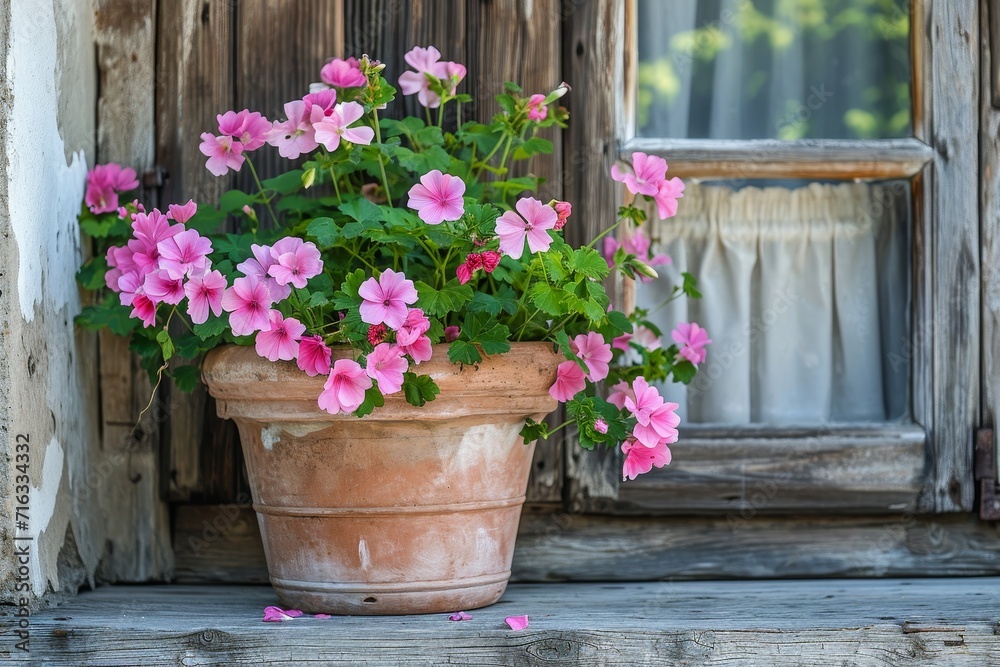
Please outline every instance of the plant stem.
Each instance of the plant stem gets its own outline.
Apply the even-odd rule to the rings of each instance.
[[[270,199],[267,195],[251,159],[246,156],[246,162],[250,169],[253,178],[264,200],[265,205],[272,219],[276,227],[278,224],[278,220],[271,206]],[[252,231],[256,232],[255,227]]]
[[[589,248],[593,248],[597,241],[603,237],[617,229],[627,218],[621,218],[614,223],[614,224],[603,231],[588,243],[585,247]]]
[[[336,175],[334,170],[332,166],[328,168],[329,170],[332,182],[338,202],[338,204],[343,204],[340,193]]]
[[[381,151],[378,152],[378,161],[380,169],[382,184],[389,207],[393,209],[393,202],[388,183],[383,157]],[[382,143],[379,122],[377,114],[377,109],[373,107],[372,112],[374,123],[374,128],[377,142],[381,147]]]

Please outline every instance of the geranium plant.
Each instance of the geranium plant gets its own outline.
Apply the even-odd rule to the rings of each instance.
[[[91,171],[80,221],[99,251],[79,272],[80,283],[97,294],[77,321],[127,336],[155,383],[168,374],[184,390],[198,383],[198,365],[170,364],[176,356],[192,359],[221,344],[253,345],[269,361],[295,362],[304,373],[328,378],[316,401],[323,410],[364,416],[384,405],[384,396],[400,392],[416,407],[434,399],[439,387],[420,368],[444,341],[451,363],[474,365],[520,341],[548,341],[565,355],[550,394],[566,405],[567,425],[576,425],[582,447],[621,447],[626,455],[625,478],[670,462],[669,444],[677,439],[676,404],[665,402],[652,383],[671,379],[688,383],[705,357],[706,334],[695,324],[680,323],[669,346],[641,309],[629,314],[613,309],[603,283],[613,272],[647,281],[658,277],[652,266],[670,261],[651,252],[641,199],[653,201],[659,218],[674,216],[683,186],[660,157],[635,154],[632,164],[616,166],[610,176],[626,186],[631,200],[598,238],[577,249],[564,242],[563,229],[573,224],[571,203],[536,199],[540,178],[514,175],[513,166],[554,149],[539,131],[566,123],[569,113],[557,104],[570,87],[564,84],[547,93],[526,95],[512,83],[497,98],[501,110],[488,125],[463,118],[463,108],[472,98],[457,91],[467,71],[461,64],[441,60],[436,48],[415,48],[405,56],[412,69],[398,77],[403,94],[416,95],[426,114],[396,120],[379,116],[396,94],[376,60],[352,58],[328,62],[311,92],[284,105],[284,118],[272,121],[246,109],[219,114],[217,133],[203,133],[200,148],[213,175],[248,170],[255,188],[228,191],[215,203],[170,204],[165,213],[135,201],[119,205],[119,194],[138,187],[134,171],[109,163]],[[251,155],[269,144],[291,162],[286,173],[260,181]],[[551,434],[546,425],[529,420],[522,433],[526,442]],[[694,279],[685,273],[673,296],[698,296]],[[350,346],[354,354],[331,363],[333,346]],[[603,382],[612,388],[606,399],[597,390]]]

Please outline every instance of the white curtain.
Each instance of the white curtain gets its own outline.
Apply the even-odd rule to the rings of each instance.
[[[673,261],[656,282],[636,285],[636,305],[652,311],[667,299],[682,270],[698,277],[702,300],[681,299],[655,311],[650,319],[664,330],[665,336],[678,321],[694,321],[706,328],[713,342],[697,379],[688,387],[671,383],[664,387],[665,395],[680,404],[682,418],[693,423],[727,423],[811,424],[884,421],[904,417],[908,404],[908,278],[905,186],[863,184],[829,185],[814,183],[802,188],[730,188],[689,183],[677,217],[659,223],[652,214],[646,228],[658,250],[668,253]]]

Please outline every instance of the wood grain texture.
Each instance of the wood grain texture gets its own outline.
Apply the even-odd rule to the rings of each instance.
[[[584,244],[614,223],[621,193],[608,175],[618,155],[618,149],[626,126],[621,105],[624,83],[625,4],[619,0],[580,0],[566,5],[570,10],[563,18],[563,77],[574,89],[564,98],[571,115],[563,146],[563,195],[574,207],[573,221],[565,228],[566,241],[577,246]],[[565,495],[573,512],[583,511],[596,502],[616,499],[621,471],[621,453],[616,449],[601,448],[584,452],[568,435],[565,439],[566,483]]]
[[[634,138],[622,147],[620,155],[627,160],[635,150],[658,155],[668,160],[671,174],[682,178],[744,180],[779,178],[817,180],[840,179],[898,179],[914,177],[933,157],[933,150],[918,139],[851,140],[819,139],[787,141],[765,139],[746,140],[660,139]]]
[[[243,3],[180,0],[160,3],[158,20],[156,162],[168,171],[160,195],[165,202],[216,202],[220,194],[236,184],[232,176],[216,177],[205,169],[205,157],[198,149],[200,133],[217,131],[216,115],[233,108],[235,103],[234,61],[236,8]],[[216,418],[214,402],[200,386],[190,394],[181,392],[168,380],[165,393],[171,407],[161,474],[169,499],[176,501],[227,502],[235,497],[242,468],[242,461],[235,430]],[[205,432],[217,435],[215,440],[203,440]]]
[[[980,107],[980,169],[979,180],[980,212],[980,264],[982,268],[982,400],[981,424],[993,427],[996,434],[1000,413],[1000,105],[996,92],[993,101],[984,95]],[[998,92],[1000,59],[1000,3],[991,1],[982,3],[982,25],[990,28],[982,37],[982,84],[984,90],[988,90],[992,80],[993,90]],[[998,467],[995,479],[1000,479],[1000,467]]]
[[[805,512],[831,515],[840,512],[904,512],[914,510],[924,481],[926,435],[920,426],[888,427],[834,428],[826,431],[757,428],[687,429],[671,448],[675,458],[671,465],[620,485],[618,502],[607,508],[621,514],[649,514],[733,513],[744,516]]]
[[[956,580],[820,581],[512,585],[498,604],[472,612],[472,621],[450,623],[445,615],[317,619],[306,616],[281,623],[260,623],[263,607],[276,602],[270,587],[204,587],[176,586],[104,588],[32,617],[32,660],[52,666],[216,664],[234,665],[449,664],[504,665],[780,665],[847,664],[860,666],[985,665],[1000,661],[1000,639],[997,635],[997,579]],[[528,614],[530,628],[517,632],[509,630],[502,619],[511,614]],[[13,650],[10,643],[0,648],[0,655]]]
[[[972,510],[974,494],[972,467],[973,432],[979,411],[980,330],[979,203],[978,171],[979,113],[975,101],[979,99],[980,15],[977,0],[958,0],[947,2],[917,2],[930,40],[928,58],[921,71],[926,78],[924,100],[927,143],[935,150],[930,188],[925,181],[926,213],[931,216],[930,237],[926,239],[930,259],[925,267],[934,267],[931,282],[933,303],[929,313],[933,338],[931,357],[933,403],[930,430],[931,481],[921,505],[922,509],[940,512]]]
[[[592,581],[831,577],[976,576],[1000,574],[1000,527],[963,515],[933,517],[911,514],[858,517],[761,517],[749,512],[714,517],[656,518],[608,517],[572,514],[560,508],[527,507],[522,519],[512,572],[518,581]]]
[[[283,105],[308,93],[310,83],[320,81],[320,69],[331,58],[344,56],[344,26],[343,3],[339,0],[241,0],[236,7],[235,68],[235,108],[259,112],[269,119],[285,119]],[[250,155],[262,180],[289,169],[289,161],[269,146]],[[239,185],[248,192],[256,189],[250,174],[240,172]]]
[[[95,469],[102,471],[97,500],[106,514],[105,531],[106,552],[99,566],[99,576],[105,581],[126,581],[163,580],[172,567],[168,509],[161,501],[159,481],[160,422],[151,411],[138,424],[140,411],[149,401],[153,390],[135,355],[128,350],[128,341],[104,332],[99,337],[99,364],[101,419],[101,447]],[[150,131],[156,114],[152,94],[136,94],[136,90],[153,91],[155,72],[156,1],[152,0],[101,1],[95,4],[95,33],[99,79],[97,160],[131,166],[140,173],[154,166],[154,140]],[[141,191],[138,196],[149,205],[156,205],[156,191]]]

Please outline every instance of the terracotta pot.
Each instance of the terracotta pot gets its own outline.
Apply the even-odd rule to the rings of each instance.
[[[489,357],[477,367],[452,365],[447,359],[447,345],[435,346],[433,360],[419,365],[419,372],[431,375],[442,389],[436,400],[418,409],[406,403],[401,393],[386,398],[386,405],[363,419],[325,413],[316,404],[326,378],[310,378],[292,363],[273,363],[260,358],[251,347],[224,346],[209,353],[202,374],[221,417],[234,419],[238,425],[271,579],[282,607],[343,614],[397,614],[443,612],[482,607],[499,600],[506,587],[534,446],[525,446],[518,435],[527,416],[539,421],[557,405],[548,393],[560,360],[548,343],[516,343],[508,354]]]

